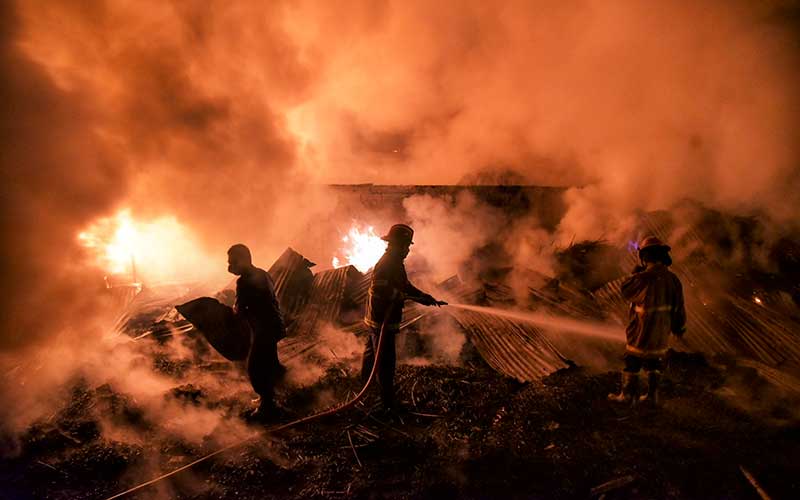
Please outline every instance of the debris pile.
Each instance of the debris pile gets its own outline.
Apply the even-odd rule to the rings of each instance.
[[[615,389],[616,377],[609,373],[595,375],[573,367],[542,378],[541,383],[521,384],[485,366],[400,366],[398,374],[398,396],[408,411],[393,419],[383,416],[375,393],[353,409],[334,418],[251,441],[204,462],[141,493],[172,498],[362,498],[439,496],[474,498],[505,496],[583,498],[605,494],[615,498],[751,498],[753,485],[739,471],[742,466],[774,497],[794,496],[790,479],[800,472],[795,458],[800,451],[797,420],[773,417],[773,423],[731,405],[727,383],[740,369],[732,367],[722,371],[707,364],[701,356],[674,355],[670,358],[664,390],[668,403],[662,412],[620,410],[605,402],[605,394]],[[64,406],[48,421],[35,424],[23,438],[17,457],[2,462],[4,493],[15,498],[104,498],[215,451],[218,445],[213,433],[198,442],[164,434],[161,423],[144,418],[135,401],[106,387],[88,387],[78,380]],[[344,363],[332,367],[313,386],[279,390],[279,403],[297,413],[309,412],[323,401],[343,400],[360,386],[357,375]],[[220,397],[175,375],[175,386],[163,396],[188,406],[215,407],[232,416],[242,409],[241,399]],[[101,431],[107,424],[101,415],[109,415],[136,433],[113,436]],[[703,480],[685,472],[687,467],[703,471]]]
[[[429,308],[407,303],[398,341],[399,367],[396,391],[407,411],[391,419],[380,413],[376,393],[339,416],[265,437],[241,421],[252,395],[240,365],[226,360],[176,311],[175,306],[210,293],[227,305],[235,298],[231,287],[211,292],[190,286],[146,287],[133,297],[116,326],[135,354],[134,359],[160,377],[151,399],[138,399],[116,382],[94,384],[79,376],[63,388],[62,400],[16,439],[9,438],[0,476],[8,496],[16,498],[103,498],[199,459],[242,437],[251,439],[153,487],[151,493],[180,498],[255,498],[430,497],[597,497],[616,498],[753,497],[755,485],[774,496],[796,496],[797,456],[800,449],[796,408],[800,402],[800,333],[797,244],[785,239],[771,246],[759,240],[751,219],[728,219],[711,212],[686,228],[665,212],[643,213],[638,231],[666,239],[676,248],[674,270],[683,281],[689,319],[686,342],[670,352],[663,389],[666,406],[660,413],[611,407],[605,395],[615,391],[623,342],[600,336],[585,336],[486,311],[512,310],[624,326],[629,309],[618,292],[622,275],[636,264],[635,252],[600,241],[578,242],[554,252],[555,267],[553,277],[483,258],[500,255],[494,247],[475,253],[464,274],[431,285],[431,291],[452,303],[488,308]],[[350,265],[313,273],[314,263],[289,247],[270,268],[289,334],[279,344],[280,359],[290,368],[276,398],[289,418],[306,415],[350,398],[359,388],[359,344],[367,332],[362,321],[370,276]],[[438,357],[435,343],[448,335],[453,356]],[[752,244],[743,246],[725,228],[752,235]],[[773,267],[760,265],[757,255],[768,255]],[[703,470],[701,482],[685,470]]]

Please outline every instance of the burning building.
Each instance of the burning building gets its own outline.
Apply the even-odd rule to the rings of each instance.
[[[559,377],[586,377],[617,367],[624,342],[623,327],[628,309],[619,292],[620,280],[635,262],[635,249],[605,241],[577,241],[565,247],[549,245],[548,272],[535,271],[510,255],[503,243],[518,220],[528,221],[533,206],[538,214],[564,214],[557,189],[526,187],[419,187],[363,185],[331,188],[342,197],[331,217],[350,222],[330,256],[330,265],[317,265],[296,249],[286,248],[269,267],[287,326],[287,337],[279,343],[280,358],[290,370],[279,398],[287,405],[316,409],[347,398],[360,355],[360,346],[368,330],[363,323],[365,300],[379,241],[375,227],[380,221],[353,221],[353,216],[380,206],[389,220],[409,220],[415,199],[444,204],[456,211],[464,192],[479,199],[474,206],[506,221],[466,254],[456,273],[441,280],[423,239],[418,239],[418,259],[409,261],[410,276],[452,304],[438,310],[407,303],[397,344],[406,385],[399,390],[414,408],[408,418],[426,420],[464,411],[452,386],[428,386],[426,370],[440,370],[432,377],[459,377],[465,385],[521,383],[531,387],[551,387]],[[736,251],[727,245],[728,231],[707,232],[709,224],[740,232],[758,221],[733,217],[692,204],[694,226],[665,211],[642,213],[629,238],[653,233],[672,242],[676,250],[674,268],[685,284],[689,332],[684,343],[674,344],[670,371],[678,384],[688,383],[677,374],[722,366],[726,383],[707,374],[728,392],[736,380],[745,379],[751,388],[736,388],[738,404],[757,404],[772,412],[800,398],[800,342],[797,335],[797,288],[790,275],[797,272],[790,240],[755,242]],[[197,296],[210,295],[230,305],[234,295],[232,284],[145,282],[120,310],[115,330],[174,383],[166,399],[218,415],[240,409],[248,389],[236,364],[223,359],[242,348],[197,332],[174,308]],[[131,429],[129,413],[139,411],[131,400],[118,402],[117,387],[84,388],[86,399],[109,409],[118,421],[101,426]],[[361,461],[359,450],[379,446],[375,429],[345,418],[355,459]],[[234,446],[250,450],[259,437],[238,429],[233,440],[215,436],[216,450],[201,446],[189,454],[203,458]],[[496,410],[491,428],[505,427],[506,407],[516,403],[471,395]],[[754,255],[764,251],[783,266],[780,276],[739,255]],[[56,439],[46,425],[36,424],[28,438],[46,443]],[[239,396],[227,401],[217,386],[223,378],[233,382]],[[223,476],[214,473],[217,491],[232,491]],[[117,460],[136,463],[128,451],[115,450]],[[95,248],[103,245],[88,232],[79,237]],[[118,232],[110,231],[109,250],[118,251]],[[514,399],[514,388],[496,386],[498,393]],[[171,474],[179,469],[157,468],[171,475],[164,481],[177,489]],[[271,451],[257,460],[282,463]],[[432,487],[422,479],[419,492]],[[304,443],[299,445],[310,450],[320,444]],[[331,496],[323,490],[316,490],[316,495]],[[669,389],[675,398],[681,389]],[[438,391],[440,402],[430,391]]]
[[[618,292],[623,270],[635,265],[635,254],[604,242],[586,242],[552,250],[555,263],[551,276],[535,272],[503,257],[503,251],[493,250],[498,241],[488,241],[459,265],[461,272],[432,283],[435,273],[424,258],[412,263],[411,273],[435,286],[436,292],[455,303],[486,307],[481,310],[448,308],[434,313],[409,304],[403,329],[409,333],[408,357],[414,357],[422,342],[418,332],[441,330],[446,322],[452,334],[464,339],[488,364],[501,373],[521,381],[532,381],[575,363],[597,367],[612,366],[628,309]],[[644,213],[631,238],[641,234],[656,234],[675,245],[685,256],[673,266],[686,285],[690,332],[683,350],[744,359],[767,370],[781,366],[787,373],[787,382],[800,361],[795,325],[797,292],[791,279],[755,275],[760,271],[727,267],[732,264],[721,261],[724,243],[701,237],[704,221],[693,227],[675,227],[675,221],[665,212]],[[302,351],[318,341],[317,334],[324,325],[360,336],[366,334],[362,321],[371,267],[384,248],[372,225],[361,231],[356,222],[341,240],[342,259],[332,257],[333,269],[312,272],[318,266],[293,249],[288,249],[269,267],[287,323],[292,346]],[[493,205],[503,207],[509,222],[531,214],[563,214],[558,190],[529,187],[406,187],[362,185],[333,187],[334,192],[343,193],[339,209],[331,214],[339,220],[352,220],[353,215],[382,206],[386,220],[408,220],[402,200],[433,196],[455,207],[460,192],[478,193],[491,211]],[[558,317],[597,323],[608,321],[619,326],[616,335],[568,324],[559,327]],[[147,292],[132,303],[119,327],[124,331],[130,323],[140,324],[141,304],[150,304]],[[156,320],[175,312],[170,309],[189,296],[184,293],[164,302]],[[722,290],[718,282],[721,274],[742,276],[739,283]],[[527,310],[537,315],[511,317],[489,309]],[[217,294],[230,302],[233,293],[225,289]],[[169,328],[186,328],[186,323],[179,320]],[[502,239],[507,234],[500,228],[493,237]],[[139,327],[132,332],[133,336],[144,334]],[[725,217],[708,211],[707,217]],[[548,197],[556,203],[547,207]],[[425,253],[424,240],[419,251]]]
[[[794,1],[600,2],[354,2],[332,5],[316,2],[7,2],[0,6],[0,55],[3,137],[3,329],[0,336],[1,496],[13,498],[106,498],[143,484],[138,497],[569,497],[736,497],[795,493],[800,367],[798,265],[800,73],[797,55],[797,5]],[[412,279],[452,305],[434,310],[407,304],[399,340],[398,394],[412,410],[402,422],[381,420],[373,393],[329,420],[266,435],[241,419],[253,396],[238,360],[247,346],[202,334],[175,307],[201,296],[231,304],[235,290],[223,266],[226,247],[244,241],[273,278],[289,332],[278,348],[289,371],[277,397],[292,421],[354,397],[365,328],[362,322],[371,268],[385,249],[378,235],[397,221],[414,226],[417,241],[406,263]],[[647,234],[669,241],[686,300],[689,333],[671,347],[664,390],[668,402],[662,414],[612,409],[604,396],[615,388],[629,306],[620,296],[621,282],[636,263],[636,242]]]

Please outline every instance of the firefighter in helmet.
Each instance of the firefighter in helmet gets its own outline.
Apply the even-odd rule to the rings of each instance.
[[[681,339],[686,329],[686,317],[681,281],[667,268],[673,263],[669,253],[670,247],[655,236],[648,236],[639,243],[640,265],[636,266],[632,275],[625,279],[621,286],[623,298],[630,302],[629,323],[626,330],[627,344],[624,358],[625,367],[622,373],[622,385],[620,394],[609,394],[609,400],[624,403],[648,402],[653,405],[658,405],[658,390],[670,333]],[[646,371],[648,382],[647,393],[639,398],[639,373],[642,368]]]
[[[404,265],[404,261],[413,243],[413,229],[406,224],[395,224],[382,239],[388,243],[386,251],[374,267],[366,305],[365,323],[370,329],[363,356],[362,371],[362,381],[366,383],[374,364],[382,325],[385,320],[384,334],[388,337],[384,339],[376,374],[381,388],[381,396],[384,409],[388,412],[395,412],[397,408],[394,398],[394,388],[393,383],[396,362],[395,335],[399,331],[402,318],[404,300],[411,300],[427,306],[439,306],[445,303],[418,289],[409,282]]]

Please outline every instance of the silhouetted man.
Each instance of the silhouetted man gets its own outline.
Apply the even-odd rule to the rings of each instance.
[[[403,224],[393,225],[383,240],[388,242],[387,250],[374,267],[366,307],[365,324],[371,328],[371,332],[367,339],[362,363],[362,381],[366,383],[373,366],[382,324],[386,319],[385,336],[377,370],[378,381],[381,387],[382,404],[387,412],[392,412],[397,410],[394,398],[394,388],[393,383],[396,361],[395,335],[399,331],[403,312],[403,302],[407,299],[429,306],[445,304],[413,286],[408,279],[404,265],[404,260],[407,256],[413,243],[413,228]]]
[[[265,420],[275,417],[274,388],[276,381],[282,370],[277,353],[277,342],[286,335],[272,279],[267,272],[253,265],[250,251],[244,244],[235,244],[228,251],[228,271],[233,274],[239,276],[236,283],[236,299],[234,310],[249,325],[251,332],[250,350],[247,359],[247,371],[254,390],[260,397],[259,405],[250,416],[256,419]]]
[[[622,282],[621,288],[624,299],[630,302],[630,320],[626,330],[627,342],[621,392],[616,395],[609,395],[610,400],[623,403],[648,402],[654,405],[658,405],[658,391],[663,365],[663,359],[667,351],[670,332],[681,338],[686,331],[686,316],[681,282],[677,276],[667,269],[673,262],[669,254],[670,247],[653,235],[644,239],[639,246],[640,265],[635,268],[633,274]],[[648,375],[648,393],[639,399],[639,372],[643,367]]]

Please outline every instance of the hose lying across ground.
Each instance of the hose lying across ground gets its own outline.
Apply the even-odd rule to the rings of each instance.
[[[276,426],[265,429],[264,433],[273,433],[336,414],[352,407],[363,398],[375,377],[383,348],[386,326],[394,305],[387,312],[382,323],[372,368],[366,382],[358,394],[348,401],[320,412]],[[242,445],[261,436],[261,432],[257,435],[249,437],[233,443],[174,470],[107,498],[106,500],[117,499],[147,487],[190,468],[215,456]]]
[[[494,308],[481,307],[464,304],[448,304],[457,308],[507,317],[514,319],[533,323],[539,326],[555,328],[582,334],[614,340],[625,340],[618,327],[607,325],[564,318],[559,318],[533,313],[516,312]],[[387,311],[381,326],[374,362],[369,377],[360,392],[349,401],[314,414],[266,429],[263,433],[273,433],[336,414],[350,408],[363,398],[375,377],[383,346],[387,321],[397,303]],[[172,471],[110,497],[106,500],[111,500],[122,497],[156,483],[190,468],[215,456],[242,445],[259,437],[260,434],[235,442]],[[436,305],[449,305],[444,302],[440,302]]]

